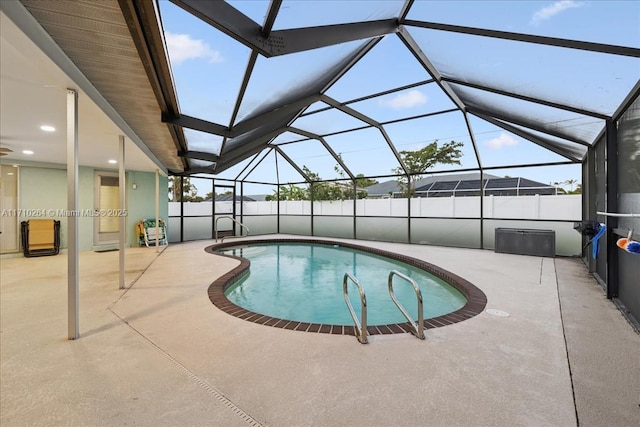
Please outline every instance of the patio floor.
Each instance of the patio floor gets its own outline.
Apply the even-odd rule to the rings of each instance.
[[[35,258],[0,258],[1,397],[0,425],[87,426],[119,425],[164,426],[417,426],[640,426],[640,338],[578,259],[519,256],[479,250],[358,241],[354,242],[426,260],[465,278],[483,290],[488,300],[487,308],[509,312],[509,317],[494,316],[486,312],[460,323],[426,331],[425,342],[408,334],[372,336],[368,345],[360,345],[355,337],[292,331],[247,322],[224,313],[211,304],[206,291],[211,282],[237,265],[238,261],[204,252],[212,240],[170,245],[159,254],[149,248],[127,249],[127,290],[118,290],[118,252],[83,252],[80,256],[80,340],[67,340],[67,300],[66,255]]]

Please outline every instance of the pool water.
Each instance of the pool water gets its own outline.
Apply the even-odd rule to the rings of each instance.
[[[397,270],[416,281],[423,295],[425,319],[440,316],[457,310],[466,303],[465,296],[442,280],[423,270],[395,260],[337,245],[282,243],[273,243],[223,249],[218,252],[248,258],[251,264],[249,273],[225,291],[227,298],[235,304],[251,311],[272,317],[302,322],[341,325],[353,325],[343,294],[343,279],[345,272],[349,272],[356,277],[364,289],[367,300],[367,324],[380,325],[407,322],[392,300],[388,291],[388,275],[391,270]],[[393,287],[397,298],[413,318],[417,320],[417,301],[414,289],[408,282],[396,276]],[[360,295],[355,285],[349,280],[348,290],[351,303],[360,318]]]

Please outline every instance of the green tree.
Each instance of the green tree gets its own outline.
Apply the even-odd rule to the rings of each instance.
[[[265,196],[265,200],[269,201],[286,200],[309,200],[308,193],[306,189],[290,184],[287,186],[283,186],[285,185],[279,187],[279,200],[278,197],[278,191],[274,189],[274,194]]]
[[[379,183],[377,180],[369,178],[364,178],[366,177],[362,174],[358,174],[355,178],[356,184],[357,187],[361,188],[365,188]]]
[[[398,182],[403,192],[406,196],[411,197],[415,192],[416,184],[429,169],[437,164],[460,164],[462,142],[450,141],[439,146],[437,139],[420,150],[410,151],[400,151],[400,155],[410,175],[407,182],[407,177],[404,170],[400,167],[394,168],[392,171],[400,176]]]
[[[365,178],[363,174],[358,174],[355,178],[355,182],[357,190],[357,198],[360,199],[366,198],[368,195],[368,191],[364,190],[365,188],[379,183],[377,180],[369,178]]]
[[[305,165],[303,168],[304,173],[308,176],[313,183],[313,185],[309,185],[307,191],[310,196],[313,190],[313,201],[328,200],[344,200],[345,196],[341,185],[335,182],[323,182],[321,177],[317,173],[313,172]]]
[[[342,184],[335,182],[314,182],[312,188],[314,201],[329,200],[344,200],[347,198],[352,198],[349,193],[353,193],[352,186],[345,186]]]
[[[314,200],[346,200],[354,198],[354,189],[353,182],[346,175],[339,165],[335,165],[334,169],[342,179],[349,180],[349,183],[335,182],[322,182],[320,176],[303,166],[303,171],[314,181],[313,192]],[[360,187],[360,191],[356,190],[356,198],[367,198],[367,192],[361,189],[379,182],[375,180],[367,178],[362,174],[358,174],[355,178],[356,189]]]
[[[353,199],[354,188],[352,181],[347,184],[338,182],[327,182],[323,181],[319,174],[312,171],[305,165],[303,165],[303,171],[314,185],[309,184],[304,188],[292,185],[284,186],[280,186],[280,200],[310,200],[313,187],[313,200],[317,201],[326,200],[338,200]],[[362,188],[379,183],[376,180],[365,178],[363,174],[358,174],[355,180],[356,188]],[[274,194],[266,196],[265,200],[272,201],[278,200],[277,190]],[[367,191],[361,190],[357,192],[357,198],[365,198],[367,195]],[[334,169],[342,178],[346,175],[337,164]]]
[[[378,181],[374,179],[367,178],[361,173],[356,175],[355,179],[355,183],[356,187],[362,189],[367,187],[378,183]],[[343,189],[343,199],[353,199],[353,192],[351,186],[342,185]],[[334,167],[335,172],[343,179],[348,179],[344,170],[337,163]],[[365,190],[361,190],[356,193],[358,199],[366,198],[368,194]],[[337,154],[341,161],[342,159],[341,154]]]
[[[170,176],[168,182],[168,189],[169,201],[179,202],[183,200],[185,201],[198,202],[203,200],[202,197],[197,195],[197,189],[195,185],[190,182],[190,177],[183,177],[183,186],[184,198],[180,193],[180,176]]]

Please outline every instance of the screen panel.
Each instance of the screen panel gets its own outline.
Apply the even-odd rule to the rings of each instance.
[[[404,243],[408,243],[408,220],[405,218],[386,218],[364,217],[356,217],[356,239],[382,241]]]
[[[480,220],[463,219],[423,218],[412,218],[411,223],[411,243],[469,248],[480,248]]]

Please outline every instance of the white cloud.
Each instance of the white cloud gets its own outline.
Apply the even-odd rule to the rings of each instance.
[[[178,65],[187,60],[201,58],[206,59],[211,63],[224,61],[220,52],[211,49],[208,44],[202,40],[194,39],[190,36],[186,34],[177,34],[166,32],[166,41],[169,56],[173,65]]]
[[[583,2],[579,2],[572,0],[560,0],[535,12],[531,20],[531,24],[535,25],[545,20],[549,19],[565,10],[572,8],[578,8],[583,6],[585,4]]]
[[[496,150],[509,146],[517,145],[518,141],[514,138],[502,132],[498,137],[487,141],[485,143],[486,146],[491,149]]]
[[[380,100],[380,105],[388,106],[394,109],[404,109],[413,107],[419,105],[425,104],[427,101],[427,97],[418,90],[410,90],[410,91],[398,94],[391,99],[387,100]]]

